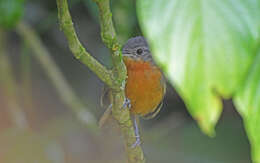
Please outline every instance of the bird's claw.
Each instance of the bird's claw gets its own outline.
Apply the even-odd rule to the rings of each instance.
[[[136,136],[136,140],[134,144],[132,144],[131,148],[134,148],[142,143],[141,142],[140,136]]]
[[[123,106],[123,109],[128,108],[130,109],[131,107],[131,103],[130,99],[126,98],[125,98]]]

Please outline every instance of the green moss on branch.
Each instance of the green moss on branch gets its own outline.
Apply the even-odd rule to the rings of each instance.
[[[113,67],[114,65],[113,73],[115,77],[115,84],[119,86],[122,89],[124,89],[125,81],[127,73],[125,65],[124,66],[121,50],[121,46],[118,41],[117,39],[115,30],[112,19],[112,14],[110,8],[110,0],[94,0],[98,6],[99,10],[99,14],[101,30],[101,37],[106,46],[110,49],[112,55]]]
[[[57,0],[58,14],[61,29],[63,30],[68,41],[70,49],[76,58],[79,60],[88,67],[105,83],[109,86],[112,87],[114,86],[113,79],[113,74],[89,54],[85,49],[80,42],[74,29],[72,20],[68,9],[68,5],[66,0]]]
[[[113,64],[113,68],[111,72],[107,70],[98,62],[87,53],[80,43],[76,35],[69,12],[67,2],[66,0],[57,0],[57,3],[59,15],[60,25],[66,36],[69,42],[70,48],[76,57],[87,66],[94,72],[96,73],[98,77],[108,85],[112,90],[113,101],[112,102],[113,105],[112,112],[113,117],[116,119],[120,127],[123,136],[125,141],[125,147],[129,163],[144,163],[145,161],[144,155],[140,144],[133,148],[132,147],[136,140],[133,124],[130,117],[129,110],[127,109],[122,109],[125,97],[124,91],[125,85],[125,80],[127,76],[127,72],[123,60],[121,50],[121,45],[118,43],[115,30],[113,24],[112,18],[112,14],[110,10],[110,0],[94,0],[97,4],[99,9],[99,13],[101,29],[101,35],[102,39],[106,46],[110,49],[112,57]]]

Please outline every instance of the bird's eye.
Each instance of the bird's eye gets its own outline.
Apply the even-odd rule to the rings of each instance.
[[[136,52],[139,56],[140,55],[144,52],[143,51],[140,47],[139,50],[138,48]]]

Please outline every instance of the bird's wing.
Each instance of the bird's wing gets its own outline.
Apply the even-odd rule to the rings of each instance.
[[[161,101],[156,107],[153,112],[149,113],[143,117],[143,118],[147,120],[147,119],[151,119],[155,117],[160,111],[163,105],[163,100],[165,96],[166,92],[166,81],[164,75],[161,80],[161,82],[163,86],[163,96]]]

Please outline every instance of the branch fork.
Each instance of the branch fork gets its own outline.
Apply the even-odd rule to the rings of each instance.
[[[112,89],[112,115],[117,121],[120,127],[123,136],[125,141],[125,147],[129,163],[144,163],[145,161],[143,151],[140,144],[133,148],[132,146],[136,140],[133,124],[131,120],[129,110],[127,109],[120,109],[123,105],[125,99],[125,95],[124,91],[125,87],[125,80],[127,76],[126,68],[124,64],[121,50],[121,46],[117,40],[116,34],[113,23],[112,18],[112,14],[110,8],[110,0],[93,0],[97,5],[99,9],[99,14],[101,29],[101,35],[102,39],[105,44],[110,50],[113,63],[113,69],[109,70],[101,64],[88,53],[82,45],[79,40],[75,31],[68,7],[67,0],[57,0],[58,14],[60,26],[66,37],[71,51],[76,58],[90,69],[107,85]]]

